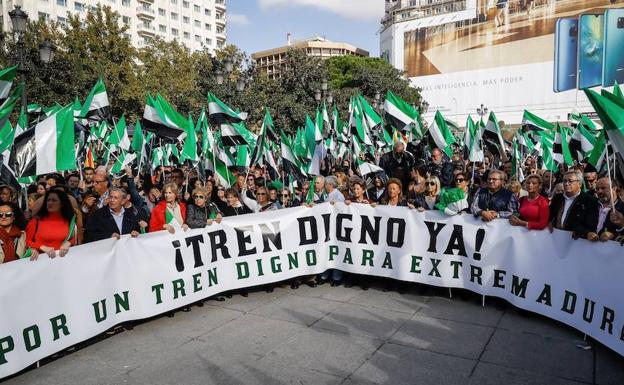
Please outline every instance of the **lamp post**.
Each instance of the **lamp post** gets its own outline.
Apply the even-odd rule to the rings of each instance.
[[[328,82],[327,79],[323,78],[320,85],[320,89],[317,88],[315,91],[314,98],[316,102],[320,105],[321,101],[325,100],[328,104],[332,105],[334,97],[333,93],[329,88]]]
[[[476,110],[477,114],[479,115],[481,119],[489,112],[488,108],[482,104]]]
[[[28,14],[21,9],[21,6],[15,5],[13,10],[8,13],[11,20],[13,33],[17,35],[17,71],[21,76],[21,80],[24,85],[25,86],[28,70],[26,64],[24,35],[27,29],[28,19]],[[39,57],[41,62],[46,64],[51,62],[54,56],[55,46],[49,41],[47,40],[38,45],[39,53]],[[25,87],[24,88],[21,98],[21,105],[23,110],[26,111],[27,107],[27,97]]]
[[[234,62],[230,57],[226,57],[223,62],[223,67],[224,71],[219,68],[215,73],[216,81],[218,85],[226,84],[226,96],[230,99],[234,96],[235,92],[243,92],[246,86],[246,82],[241,72],[241,74],[236,82],[231,79],[231,75],[234,69]]]

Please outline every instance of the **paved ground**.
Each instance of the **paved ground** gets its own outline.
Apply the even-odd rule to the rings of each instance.
[[[565,326],[538,316],[520,312],[488,298],[485,309],[481,307],[480,298],[471,294],[461,298],[448,299],[448,290],[430,290],[425,296],[416,290],[403,294],[382,291],[381,286],[365,291],[358,288],[330,287],[326,285],[315,288],[281,288],[272,293],[254,292],[247,298],[236,296],[223,302],[210,301],[188,313],[177,312],[174,318],[157,318],[98,342],[6,381],[5,385],[30,384],[96,385],[111,384],[333,384],[549,384],[624,384],[624,359],[598,344],[587,351],[576,346],[583,343],[581,334]]]

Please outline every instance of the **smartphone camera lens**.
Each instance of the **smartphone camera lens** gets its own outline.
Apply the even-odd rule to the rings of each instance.
[[[617,20],[617,28],[620,29],[624,29],[624,17],[619,17]]]
[[[578,30],[576,26],[574,26],[570,28],[569,32],[569,36],[572,37],[576,37],[578,34]]]

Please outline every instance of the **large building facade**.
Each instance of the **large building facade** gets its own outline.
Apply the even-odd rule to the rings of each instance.
[[[85,18],[89,9],[99,4],[109,6],[121,15],[120,22],[125,24],[129,27],[126,33],[134,46],[140,48],[149,44],[151,39],[160,37],[168,41],[176,39],[192,51],[207,49],[211,52],[225,45],[226,39],[226,0],[12,0],[0,0],[2,15],[0,21],[4,32],[10,31],[11,24],[8,12],[13,9],[14,4],[21,5],[23,10],[28,14],[30,19],[42,19],[63,23],[67,23],[67,13],[77,14]]]
[[[553,82],[555,26],[559,18],[575,18],[584,12],[601,13],[607,8],[621,6],[617,0],[536,0],[530,1],[476,0],[385,0],[385,17],[381,20],[380,55],[397,68],[405,71],[412,84],[422,88],[424,97],[430,106],[426,117],[430,119],[438,109],[447,117],[463,125],[469,113],[475,115],[476,108],[482,104],[496,113],[498,119],[513,125],[520,123],[525,109],[535,113],[550,121],[565,121],[569,112],[583,113],[593,111],[582,91],[574,89],[561,92],[553,92]]]
[[[260,70],[268,75],[268,77],[274,79],[279,77],[286,64],[286,54],[291,49],[298,49],[302,50],[309,56],[319,57],[324,59],[336,56],[343,56],[352,55],[365,57],[369,57],[369,52],[346,43],[337,42],[333,42],[321,37],[317,37],[295,41],[290,40],[292,35],[288,34],[287,39],[287,44],[283,46],[254,53],[251,56]]]

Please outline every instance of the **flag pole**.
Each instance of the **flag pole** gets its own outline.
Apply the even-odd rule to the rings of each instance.
[[[615,210],[613,196],[613,190],[611,174],[611,169],[609,159],[608,143],[605,144],[606,158],[607,168],[607,172],[609,183],[609,194],[612,211],[614,211]]]

